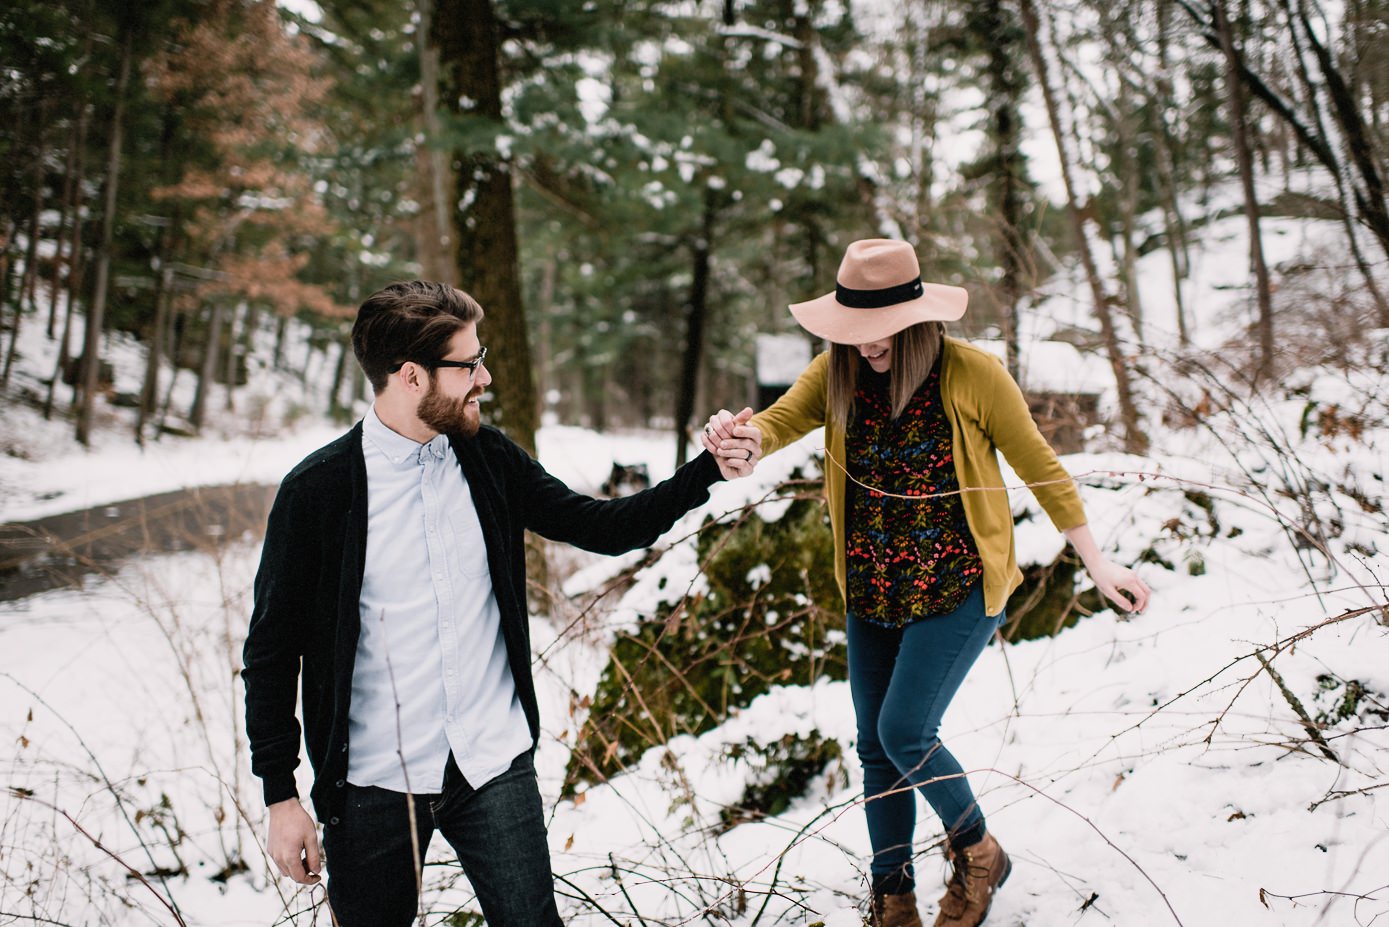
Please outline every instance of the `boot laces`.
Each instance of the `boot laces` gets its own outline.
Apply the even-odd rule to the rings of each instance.
[[[949,917],[958,918],[965,913],[971,900],[971,887],[977,888],[987,883],[988,870],[986,866],[971,865],[974,861],[968,849],[960,852],[948,851],[947,855],[953,870],[947,885],[947,891],[940,903],[940,910]],[[972,876],[974,885],[970,886]]]

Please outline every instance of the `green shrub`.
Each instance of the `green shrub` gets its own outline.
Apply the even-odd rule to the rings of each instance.
[[[570,792],[578,782],[596,782],[624,768],[648,748],[682,733],[696,735],[712,729],[775,685],[809,684],[820,678],[846,678],[842,608],[833,575],[833,549],[824,506],[815,485],[794,481],[780,490],[794,499],[780,519],[767,522],[749,507],[734,524],[707,523],[697,539],[697,553],[707,584],[707,593],[663,605],[634,631],[616,640],[570,762],[566,788]]]
[[[835,764],[831,779],[841,787],[847,787],[849,780],[841,745],[834,738],[827,738],[814,729],[807,737],[789,733],[770,743],[760,743],[751,738],[742,743],[728,746],[724,754],[726,759],[746,761],[752,768],[754,773],[737,804],[722,809],[721,820],[725,830],[741,823],[783,813],[793,801],[804,795],[813,780]]]

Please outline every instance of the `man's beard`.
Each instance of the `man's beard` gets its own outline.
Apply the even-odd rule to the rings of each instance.
[[[484,391],[480,388],[473,389],[462,399],[448,397],[439,392],[437,380],[432,379],[430,389],[421,400],[416,413],[421,422],[439,433],[471,438],[475,436],[480,426],[480,414],[477,407],[469,404],[470,400],[478,396]]]

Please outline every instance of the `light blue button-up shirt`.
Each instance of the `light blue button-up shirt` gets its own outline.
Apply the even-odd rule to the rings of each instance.
[[[398,434],[381,422],[373,405],[363,420],[363,443],[368,489],[366,562],[359,605],[361,620],[349,713],[349,780],[352,784],[420,793],[440,791],[450,749],[467,782],[477,789],[502,772],[533,743],[509,668],[481,525],[469,487],[447,438],[441,434],[424,445]]]

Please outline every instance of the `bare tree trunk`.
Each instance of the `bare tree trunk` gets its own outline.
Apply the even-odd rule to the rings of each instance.
[[[95,289],[92,302],[88,309],[81,381],[81,395],[76,432],[77,441],[89,446],[99,370],[99,347],[103,325],[113,243],[114,215],[116,209],[127,91],[132,67],[132,38],[128,29],[123,33],[119,74],[115,91],[115,106],[111,122],[103,214],[96,271]]]
[[[1021,121],[1019,106],[1022,89],[1017,60],[1017,30],[1000,0],[986,0],[971,22],[979,38],[988,50],[988,65],[991,133],[994,147],[992,170],[998,215],[996,235],[999,262],[1002,270],[999,292],[1003,323],[1006,365],[1014,379],[1020,379],[1019,308],[1024,289],[1027,243],[1023,227],[1024,216],[1025,162],[1021,152]]]
[[[552,322],[552,309],[557,285],[558,261],[554,256],[547,256],[543,262],[536,308],[539,322],[539,336],[536,346],[536,388],[542,411],[547,407],[546,398],[550,389],[554,388],[551,356],[553,343]]]
[[[214,297],[209,316],[203,355],[194,397],[189,414],[189,421],[195,430],[201,431],[204,421],[207,398],[216,375],[216,369],[220,354],[220,342],[221,330],[224,324],[224,304],[223,297]]]
[[[1049,71],[1041,46],[1040,24],[1032,0],[1019,0],[1028,50],[1042,90],[1051,126],[1068,203],[1068,215],[1079,253],[1090,288],[1108,359],[1114,376],[1124,434],[1125,449],[1130,453],[1141,454],[1147,450],[1147,439],[1141,430],[1138,412],[1133,400],[1130,377],[1114,323],[1110,299],[1103,286],[1090,248],[1083,215],[1072,178],[1072,163],[1054,91],[1051,86]]]
[[[69,134],[69,145],[65,160],[63,187],[60,202],[59,217],[54,236],[55,248],[50,284],[50,302],[45,336],[51,341],[55,338],[64,262],[64,246],[67,236],[68,220],[72,212],[78,162],[78,148],[85,144],[86,125],[88,108],[84,101],[79,106],[79,114]],[[71,274],[71,251],[66,263]]]
[[[428,195],[426,216],[422,217],[423,235],[426,240],[421,242],[421,261],[426,275],[431,279],[457,286],[457,267],[453,259],[453,248],[450,226],[449,192],[452,185],[445,151],[440,147],[442,135],[439,117],[439,52],[430,42],[433,0],[417,0],[420,22],[417,34],[417,46],[420,63],[425,144],[417,159]]]
[[[679,390],[676,396],[675,425],[676,449],[676,467],[686,463],[689,440],[688,427],[693,414],[699,372],[703,359],[704,337],[708,311],[708,294],[710,277],[715,213],[712,190],[706,187],[700,235],[692,246],[692,280],[686,318],[684,347]]]
[[[234,411],[234,392],[239,380],[238,362],[238,323],[243,322],[246,317],[246,306],[239,304],[233,306],[228,320],[225,355],[224,359],[225,411]]]
[[[1213,0],[1212,7],[1225,60],[1228,102],[1248,228],[1251,266],[1255,276],[1258,317],[1259,347],[1258,376],[1265,378],[1273,374],[1274,336],[1270,281],[1263,253],[1260,226],[1260,211],[1254,186],[1253,159],[1250,151],[1242,83],[1239,79],[1239,55],[1235,48],[1232,28],[1224,7],[1225,0]]]
[[[459,283],[479,300],[488,314],[484,324],[484,340],[491,349],[488,366],[494,372],[492,421],[504,428],[510,437],[533,455],[537,422],[537,405],[529,337],[521,290],[512,174],[509,165],[496,154],[457,156],[455,162],[458,208],[452,211]],[[436,4],[430,38],[440,55],[440,98],[459,115],[501,123],[501,75],[498,58],[498,27],[491,0],[442,0]]]
[[[347,367],[347,357],[351,351],[350,342],[346,339],[340,339],[340,348],[329,393],[328,413],[331,419],[336,420],[346,408],[350,408],[350,402],[345,405],[341,402],[341,393]]]
[[[62,380],[64,373],[71,361],[70,351],[71,333],[75,312],[75,304],[71,289],[69,289],[65,310],[64,321],[55,368],[48,382],[42,413],[45,420],[51,419],[57,384]]]
[[[1190,261],[1186,229],[1180,203],[1177,175],[1177,147],[1175,133],[1167,117],[1169,106],[1165,103],[1174,97],[1168,46],[1168,5],[1158,2],[1158,72],[1156,76],[1156,94],[1149,97],[1156,138],[1154,150],[1162,196],[1164,227],[1172,271],[1176,323],[1180,344],[1184,347],[1191,343],[1185,307],[1183,285],[1189,274]]]
[[[168,324],[168,336],[166,341],[171,362],[171,375],[159,409],[159,420],[155,434],[162,434],[165,430],[172,403],[173,394],[179,377],[181,356],[186,320],[185,315],[171,302]]]
[[[1120,156],[1118,164],[1122,184],[1117,199],[1119,210],[1121,242],[1117,262],[1122,269],[1124,300],[1139,346],[1145,343],[1144,309],[1141,288],[1138,281],[1137,217],[1141,168],[1139,161],[1135,108],[1131,87],[1122,70],[1125,66],[1123,54],[1114,43],[1122,41],[1124,19],[1128,7],[1112,7],[1104,6],[1101,13],[1106,39],[1106,50],[1111,66],[1119,73],[1114,121],[1116,141]]]
[[[42,232],[41,221],[43,202],[43,168],[46,152],[43,140],[44,114],[48,108],[45,102],[40,104],[39,113],[35,121],[35,150],[32,175],[33,197],[28,226],[28,240],[26,244],[24,268],[18,291],[15,295],[11,336],[0,377],[0,386],[8,385],[12,368],[17,352],[17,343],[21,332],[26,294],[31,307],[37,311],[33,294],[38,274],[37,265],[38,241]]]
[[[69,271],[64,288],[65,296],[64,323],[53,374],[48,382],[42,414],[46,420],[51,418],[57,385],[63,378],[71,363],[71,338],[77,300],[82,291],[86,264],[82,242],[82,222],[81,218],[83,157],[79,152],[77,163],[77,176],[74,181],[73,216],[69,248]],[[85,143],[85,129],[80,135]]]
[[[155,292],[155,317],[152,325],[147,352],[145,374],[139,399],[135,435],[137,444],[143,445],[145,426],[154,413],[158,394],[159,372],[163,356],[163,348],[172,293],[172,269],[169,259],[170,248],[168,242],[173,233],[172,228],[165,230],[165,240],[161,248],[159,283]]]
[[[288,317],[282,314],[277,319],[273,354],[272,359],[272,367],[278,370],[283,369],[285,340],[288,326]]]
[[[13,301],[13,320],[10,340],[0,375],[0,385],[8,385],[17,350],[17,345],[21,332],[26,301],[31,309],[37,313],[35,294],[38,275],[38,245],[42,232],[42,221],[44,185],[44,165],[47,157],[45,131],[50,102],[45,99],[40,101],[32,120],[33,156],[30,181],[33,195],[28,222],[23,274]]]

